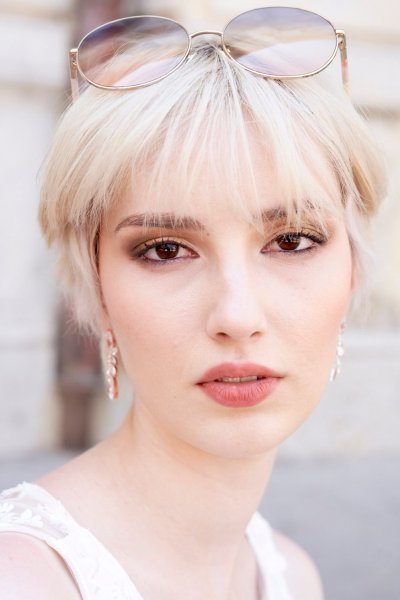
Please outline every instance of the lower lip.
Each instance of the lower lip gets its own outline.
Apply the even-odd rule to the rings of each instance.
[[[274,390],[281,379],[274,377],[245,382],[237,383],[219,382],[215,381],[198,384],[205,393],[216,402],[224,406],[237,408],[244,407],[249,407],[257,405],[267,398]]]

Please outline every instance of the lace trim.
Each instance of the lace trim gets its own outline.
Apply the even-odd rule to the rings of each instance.
[[[84,600],[143,600],[130,578],[119,563],[88,530],[78,525],[60,502],[39,486],[25,482],[5,491],[0,494],[0,531],[10,531],[27,533],[41,539],[58,552],[67,565],[73,576]]]
[[[27,533],[41,539],[61,555],[71,572],[80,590],[83,600],[143,600],[133,582],[120,564],[91,532],[77,523],[59,501],[43,488],[34,484],[24,482],[0,493],[0,531],[11,531]],[[257,511],[247,526],[246,533],[255,553],[263,582],[263,600],[292,600],[285,583],[284,574],[287,568],[286,560],[277,550],[273,540],[272,530],[269,524]]]

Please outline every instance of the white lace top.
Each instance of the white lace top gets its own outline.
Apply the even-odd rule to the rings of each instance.
[[[35,484],[24,482],[15,487],[3,491],[0,495],[0,532],[13,532],[29,534],[45,542],[60,555],[65,562],[78,586],[83,600],[144,600],[125,570],[100,541],[87,529],[78,524],[59,501],[43,488]],[[284,577],[286,562],[275,546],[270,525],[257,511],[251,519],[246,530],[246,534],[255,553],[262,581],[262,600],[293,600],[287,589]]]

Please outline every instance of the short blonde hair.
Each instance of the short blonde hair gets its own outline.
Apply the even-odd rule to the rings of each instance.
[[[166,180],[175,193],[177,213],[185,211],[200,171],[206,165],[210,177],[227,183],[232,209],[250,219],[249,207],[243,200],[244,186],[253,185],[251,214],[262,208],[253,174],[254,131],[260,144],[258,150],[272,158],[291,216],[311,209],[322,217],[326,212],[344,210],[359,281],[365,273],[370,246],[367,235],[368,223],[384,193],[385,181],[381,162],[366,125],[343,91],[331,92],[319,76],[285,82],[268,80],[251,74],[232,61],[218,47],[208,43],[202,43],[195,48],[192,59],[174,73],[156,84],[132,91],[104,91],[89,87],[63,117],[43,169],[43,181],[39,218],[46,240],[57,245],[60,271],[65,290],[72,300],[78,322],[99,334],[100,294],[95,252],[96,241],[101,223],[110,208],[130,187],[134,193],[144,165],[151,161],[151,176],[145,183],[150,209],[156,208]],[[336,206],[332,193],[317,176],[318,162],[323,158],[331,167],[340,185],[342,206]]]

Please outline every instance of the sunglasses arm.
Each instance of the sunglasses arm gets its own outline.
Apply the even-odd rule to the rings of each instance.
[[[346,36],[344,30],[335,30],[338,38],[338,45],[340,52],[341,58],[342,76],[343,86],[346,92],[349,92],[348,69],[348,62],[347,51]]]
[[[77,64],[76,60],[77,54],[77,49],[76,48],[69,50],[69,59],[70,77],[72,97],[72,101],[76,101],[79,95],[78,72]]]

